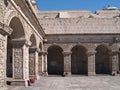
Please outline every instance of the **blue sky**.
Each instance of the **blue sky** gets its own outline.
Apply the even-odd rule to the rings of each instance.
[[[89,10],[93,12],[97,11],[95,10],[100,10],[107,6],[111,6],[118,7],[120,10],[120,0],[36,0],[37,4],[38,4],[39,10],[43,11],[56,10]]]

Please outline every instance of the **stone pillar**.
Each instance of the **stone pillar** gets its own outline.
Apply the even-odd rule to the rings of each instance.
[[[117,74],[116,73],[119,69],[119,60],[118,51],[112,51],[112,53],[111,58],[112,56],[111,61],[111,67],[112,71],[111,69],[112,73],[111,71],[112,76],[113,74]]]
[[[95,70],[95,53],[97,52],[94,51],[92,52],[87,52],[88,58],[88,76],[95,75],[96,75]]]
[[[29,76],[30,78],[34,78],[39,79],[38,68],[38,55],[39,49],[35,48],[29,48]]]
[[[0,34],[0,90],[2,89],[3,90],[2,87],[3,89],[6,84],[6,64],[7,50],[7,36],[8,35],[4,36]]]
[[[13,47],[12,53],[13,61],[13,79],[15,79],[11,81],[11,85],[20,85],[24,86],[22,85],[27,86],[28,85],[29,75],[29,61],[28,63],[29,59],[29,50],[28,45],[29,47],[28,43],[27,43],[24,41],[12,41]]]
[[[71,74],[71,56],[72,52],[63,52],[64,58],[64,71],[63,75],[70,76]]]
[[[44,66],[43,60],[44,62],[44,57],[43,52],[39,52],[39,54],[38,58],[39,56],[38,61],[38,72],[41,77],[43,73],[44,71],[43,65]]]
[[[44,75],[48,75],[47,64],[47,56],[48,52],[43,52],[44,60]]]

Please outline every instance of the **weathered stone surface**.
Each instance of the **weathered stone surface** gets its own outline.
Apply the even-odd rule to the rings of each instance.
[[[23,57],[22,48],[18,48],[20,47],[16,48],[13,48],[13,52],[14,56],[13,55],[14,59],[14,78],[17,79],[22,79],[23,77]]]
[[[30,76],[38,79],[39,75],[37,74],[43,74],[48,75],[49,70],[48,63],[49,63],[48,56],[48,49],[52,46],[57,46],[62,49],[61,56],[57,52],[58,57],[53,55],[52,58],[56,60],[55,62],[49,62],[53,64],[59,65],[60,64],[63,70],[62,73],[71,75],[72,61],[71,56],[73,53],[72,49],[77,46],[81,49],[76,48],[74,51],[76,55],[72,55],[76,57],[74,57],[73,61],[78,61],[73,65],[78,65],[77,69],[79,73],[77,74],[81,74],[81,72],[86,75],[86,74],[91,75],[95,75],[96,72],[100,71],[101,74],[105,74],[106,72],[114,74],[118,70],[120,70],[120,52],[119,54],[120,48],[120,11],[117,9],[111,9],[113,10],[107,9],[98,11],[97,10],[95,14],[91,14],[90,11],[60,11],[42,12],[38,13],[36,7],[35,1],[26,0],[1,0],[0,3],[0,88],[6,84],[5,80],[6,76],[6,72],[13,74],[11,77],[13,81],[10,81],[12,85],[14,84],[19,85],[23,85],[27,86],[27,81],[29,80]],[[62,64],[56,62],[62,57],[64,60]],[[38,54],[40,50],[44,52],[39,56]],[[31,52],[30,47],[36,48]],[[93,54],[95,50],[98,54]],[[7,68],[12,69],[8,72]],[[114,53],[111,51],[116,51]]]
[[[6,67],[6,61],[5,63],[6,55],[6,46],[5,48],[6,42],[6,38],[2,35],[0,33],[0,78],[1,84],[0,82],[0,87],[3,87],[5,84],[6,70],[5,71]]]
[[[34,53],[30,53],[29,58],[29,74],[31,75],[35,75],[35,54]]]

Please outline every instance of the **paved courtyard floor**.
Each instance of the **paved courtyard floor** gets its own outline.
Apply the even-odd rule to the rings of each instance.
[[[34,85],[27,87],[23,87],[21,86],[17,87],[13,87],[9,86],[8,88],[10,88],[7,90],[120,90],[120,76],[78,76],[66,77],[51,76],[47,77],[42,77],[37,81],[36,82]]]

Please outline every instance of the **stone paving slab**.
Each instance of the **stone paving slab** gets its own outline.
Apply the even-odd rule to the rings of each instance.
[[[36,82],[34,85],[27,87],[14,87],[14,89],[13,88],[11,89],[10,88],[7,90],[116,90],[120,90],[120,76],[78,76],[76,77],[42,77],[37,81]]]

